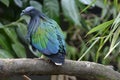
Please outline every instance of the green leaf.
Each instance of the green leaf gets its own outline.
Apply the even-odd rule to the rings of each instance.
[[[109,51],[104,58],[105,59],[109,56],[112,51],[119,45],[120,45],[120,41],[116,43]]]
[[[39,2],[32,0],[30,1],[30,5],[36,8],[37,10],[42,11],[42,6]]]
[[[114,23],[113,24],[111,28],[112,30],[110,32],[107,38],[106,38],[106,42],[109,38],[112,37],[112,42],[111,42],[110,49],[109,49],[109,52],[106,54],[106,56],[103,58],[106,59],[115,48],[118,47],[120,43],[120,41],[118,40],[119,39],[119,35],[120,35],[120,27],[119,26],[120,26],[120,12],[118,15],[115,19]],[[119,41],[118,43],[117,41]],[[117,43],[116,42],[117,42]]]
[[[4,26],[1,22],[0,24],[0,28],[4,28]]]
[[[26,37],[27,31],[27,26],[26,25],[22,23],[19,23],[17,24],[18,26],[16,29],[17,34],[20,39],[24,42],[26,42],[25,35]]]
[[[10,43],[8,42],[4,36],[5,35],[0,34],[0,46],[4,49],[8,51],[11,51],[10,47]]]
[[[12,28],[4,28],[5,33],[6,33],[13,42],[16,42],[17,40],[17,36],[15,30]]]
[[[105,22],[95,27],[87,33],[87,35],[97,31],[103,30],[110,26],[114,21],[115,20],[112,20]]]
[[[29,16],[24,15],[20,18],[25,20],[27,24],[29,24],[30,18]]]
[[[9,5],[9,0],[0,0],[0,1],[8,7]]]
[[[78,50],[74,47],[67,44],[66,47],[67,45],[67,53],[70,53],[68,54],[67,54],[67,58],[72,59],[76,60],[74,59],[76,59],[76,54],[75,54],[77,51]]]
[[[89,5],[83,9],[82,9],[81,13],[85,12],[86,10],[92,6],[96,6],[95,5],[96,0],[78,0],[82,2],[83,3],[84,1],[84,3]]]
[[[12,44],[12,47],[18,57],[22,58],[26,58],[26,52],[24,47],[21,43],[17,42],[14,44]]]
[[[119,26],[120,22],[120,12],[117,17],[115,19],[111,27],[112,30],[109,32],[109,34],[104,41],[104,43],[108,41],[110,38],[111,37],[112,37],[114,32],[116,31]],[[113,43],[114,44],[116,43],[112,42],[111,47],[113,47]],[[119,28],[118,31],[119,33]],[[114,38],[114,40],[115,40],[115,39]]]
[[[47,15],[51,18],[56,19],[54,18],[59,17],[59,5],[58,0],[44,0],[44,3],[43,1],[44,6],[42,7],[44,7],[44,11],[46,15]]]
[[[101,19],[104,19],[108,13],[108,7],[107,6],[102,9]]]
[[[23,5],[22,1],[20,0],[14,0],[15,4],[20,7],[24,6]]]
[[[110,49],[112,49],[116,42],[119,37],[120,33],[120,27],[118,27],[118,28],[114,33],[110,47]]]
[[[63,0],[61,1],[62,7],[63,12],[65,16],[66,18],[67,16],[67,19],[71,21],[76,25],[80,25],[80,15],[78,14],[80,14],[76,5],[75,0]]]
[[[90,5],[93,1],[94,0],[79,0],[80,2],[86,5]],[[93,7],[95,4],[92,4]]]
[[[104,9],[105,8],[106,8],[105,4],[104,4],[103,0],[96,0],[95,4],[96,6]]]
[[[79,61],[89,52],[94,45],[98,42],[100,38],[98,38],[100,37],[96,38],[96,40],[92,43],[90,47],[88,47],[88,48],[78,60]]]
[[[13,58],[13,54],[12,56],[10,53],[3,49],[0,49],[0,58]]]

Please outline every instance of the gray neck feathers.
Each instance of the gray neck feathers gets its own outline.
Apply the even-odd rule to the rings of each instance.
[[[42,20],[46,20],[46,21],[50,19],[42,13],[38,12],[40,13],[33,16],[32,15],[29,23],[28,26],[28,31],[26,37],[29,41],[30,40],[30,36],[35,33],[38,27],[39,27],[40,22],[41,18]]]
[[[31,17],[30,21],[28,25],[28,28],[27,37],[31,38],[30,37],[30,35],[34,34],[36,31],[40,23],[40,19],[39,16],[35,16],[37,17]]]

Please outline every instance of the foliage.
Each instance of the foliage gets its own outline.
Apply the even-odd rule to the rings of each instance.
[[[116,67],[116,69],[120,70],[120,54],[119,56],[120,50],[120,1],[118,0],[39,0],[10,0],[0,0],[0,29],[0,58],[26,57],[27,49],[25,40],[25,36],[27,29],[27,24],[29,20],[29,17],[24,16],[20,18],[20,16],[21,10],[28,6],[33,6],[40,11],[44,13],[51,18],[57,21],[63,30],[66,37],[67,51],[67,58],[77,60],[86,60],[91,61],[98,62],[102,64],[107,64],[112,65]]]

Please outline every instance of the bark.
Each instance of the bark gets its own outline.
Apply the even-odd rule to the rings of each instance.
[[[105,65],[98,64],[93,62],[81,61],[77,62],[79,61],[66,60],[64,64],[61,66],[57,66],[50,62],[46,62],[45,60],[33,59],[0,59],[0,76],[4,76],[19,75],[57,75],[61,74],[66,75],[78,76],[84,78],[85,76],[85,80],[87,78],[90,80],[94,79],[95,78],[99,78],[99,80],[120,80],[120,73],[117,73],[119,72],[113,70],[112,68],[104,66]]]

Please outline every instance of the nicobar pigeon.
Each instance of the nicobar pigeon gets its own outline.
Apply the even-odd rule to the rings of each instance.
[[[35,49],[39,51],[49,58],[51,61],[57,65],[62,65],[64,62],[66,53],[64,37],[61,29],[58,24],[54,20],[49,18],[41,12],[36,9],[32,6],[30,6],[26,8],[22,11],[21,15],[26,15],[30,16],[30,21],[28,25],[28,31],[26,37],[26,38],[29,42],[33,49]]]

